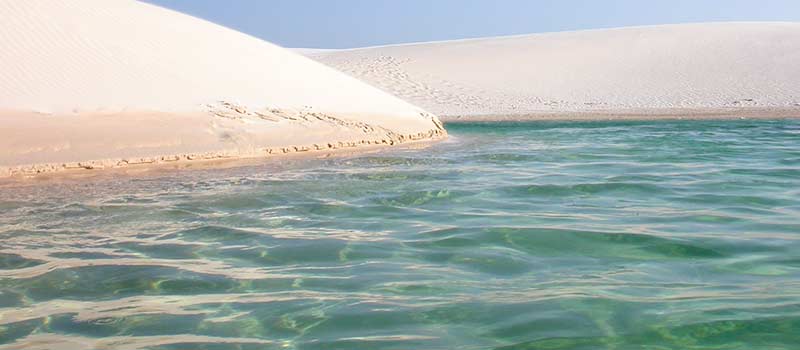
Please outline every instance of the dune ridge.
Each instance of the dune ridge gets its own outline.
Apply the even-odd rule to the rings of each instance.
[[[800,116],[800,64],[800,23],[768,22],[731,22],[649,26],[536,34],[395,45],[332,51],[302,50],[307,56],[347,73],[439,115],[443,120],[552,119],[635,117],[753,117]]]
[[[203,159],[258,157],[271,154],[375,145],[387,145],[442,137],[447,133],[433,114],[296,53],[264,41],[200,19],[134,0],[0,0],[0,113],[0,177],[73,169],[87,169]]]

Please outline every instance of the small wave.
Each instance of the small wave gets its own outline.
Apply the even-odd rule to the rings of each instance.
[[[378,203],[389,206],[412,207],[416,207],[436,203],[446,203],[473,194],[473,192],[444,189],[439,190],[417,191],[408,192],[398,196],[378,199]]]
[[[6,253],[0,252],[0,270],[5,270],[22,269],[43,264],[44,262],[38,260],[30,259],[24,257],[16,254]]]
[[[532,196],[555,197],[580,196],[615,193],[633,195],[651,195],[668,193],[672,192],[670,189],[649,183],[621,182],[607,182],[603,183],[586,183],[565,185],[545,184],[518,185],[502,187],[497,190],[513,196]]]
[[[527,228],[494,227],[477,230],[481,241],[489,241],[537,255],[549,256],[554,255],[576,255],[596,257],[635,259],[650,259],[719,258],[725,256],[722,252],[680,239],[633,233],[617,233],[597,231],[586,231],[550,228],[531,227]]]

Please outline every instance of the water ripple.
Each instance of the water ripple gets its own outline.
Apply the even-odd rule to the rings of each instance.
[[[800,163],[798,121],[743,121],[461,124],[449,126],[453,139],[424,149],[400,149],[375,155],[304,159],[227,169],[153,174],[137,178],[99,179],[0,187],[0,349],[401,349],[636,349],[793,349],[800,341]]]

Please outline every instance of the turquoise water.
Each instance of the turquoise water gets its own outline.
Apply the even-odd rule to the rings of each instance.
[[[743,121],[691,121],[488,124],[450,124],[450,140],[422,149],[400,149],[364,155],[275,163],[226,169],[171,172],[137,178],[100,179],[0,189],[0,345],[2,349],[746,349],[800,349],[800,121]]]

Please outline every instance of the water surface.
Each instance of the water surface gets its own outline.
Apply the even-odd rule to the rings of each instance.
[[[295,160],[229,169],[175,172],[137,178],[124,177],[0,189],[0,349],[688,349],[796,349],[800,341],[800,121],[743,121],[574,122],[450,124],[450,140],[424,149],[406,149],[330,159]]]

